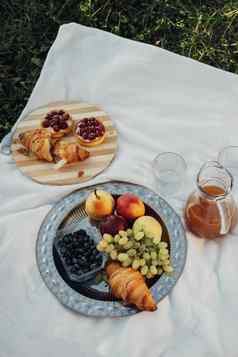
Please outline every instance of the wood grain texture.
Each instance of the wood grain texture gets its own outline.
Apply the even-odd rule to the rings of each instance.
[[[12,156],[15,161],[18,168],[23,174],[29,177],[33,180],[39,183],[51,185],[65,185],[81,183],[91,179],[106,169],[114,158],[117,148],[117,140],[118,138],[117,131],[108,115],[99,107],[88,103],[72,102],[56,102],[37,109],[27,115],[18,125],[15,132],[12,144]],[[86,148],[90,153],[90,157],[84,161],[65,165],[63,168],[56,170],[54,164],[44,161],[36,159],[34,155],[28,156],[24,154],[23,146],[19,143],[18,139],[19,133],[32,129],[39,128],[42,120],[46,113],[54,109],[58,110],[63,109],[71,114],[72,118],[76,123],[80,119],[93,116],[102,121],[106,129],[106,136],[104,142],[97,146],[90,148]],[[71,142],[77,142],[77,139],[72,133],[62,139]]]

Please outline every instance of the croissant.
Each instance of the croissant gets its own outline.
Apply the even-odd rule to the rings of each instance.
[[[131,268],[125,268],[121,266],[118,262],[109,262],[106,267],[106,271],[108,279],[109,284],[112,290],[114,296],[121,299],[127,303],[136,305],[139,310],[153,311],[157,309],[157,306],[147,286],[141,273]]]
[[[56,161],[58,161],[58,167],[62,166],[67,163],[71,163],[79,161],[82,161],[86,159],[90,156],[90,153],[86,150],[82,149],[77,143],[71,143],[64,141],[60,141],[55,144],[53,151],[54,156]]]
[[[51,145],[52,145],[50,133],[45,129],[33,129],[19,134],[19,140],[22,145],[29,151],[33,153],[37,158],[41,160],[45,160],[51,162],[53,161],[53,157],[51,153]]]

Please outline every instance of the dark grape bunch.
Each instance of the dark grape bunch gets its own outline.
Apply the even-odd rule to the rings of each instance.
[[[63,130],[68,128],[68,123],[66,122],[70,119],[70,115],[63,110],[53,110],[46,115],[42,124],[43,127],[46,128],[52,127],[54,131],[58,132],[59,130]]]
[[[85,273],[87,273],[101,266],[102,262],[102,258],[101,254],[97,251],[95,242],[89,236],[85,230],[79,230],[79,231],[65,235],[59,240],[58,244],[58,248],[66,266],[68,270],[71,274],[75,274],[79,276]]]
[[[104,135],[105,131],[105,127],[104,126],[100,121],[93,117],[91,118],[85,118],[79,121],[77,125],[76,132],[79,135],[85,140],[93,140]]]

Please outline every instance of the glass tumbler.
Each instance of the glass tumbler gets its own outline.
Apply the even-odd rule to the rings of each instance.
[[[236,182],[238,178],[238,146],[228,146],[226,147],[225,147],[219,152],[218,157],[218,162],[228,170],[232,175],[235,181],[235,187],[237,183]]]
[[[164,152],[157,155],[152,162],[152,166],[157,188],[159,194],[167,196],[173,196],[180,191],[184,183],[187,167],[186,163],[183,157],[179,154],[171,152]]]

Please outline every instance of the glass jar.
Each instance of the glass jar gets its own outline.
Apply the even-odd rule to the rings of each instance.
[[[232,195],[233,178],[229,171],[225,169],[222,165],[215,161],[211,161],[204,164],[201,168],[197,176],[197,188],[188,198],[185,210],[185,220],[189,230],[199,237],[210,239],[226,235],[230,231],[233,229],[237,222],[237,208]]]

